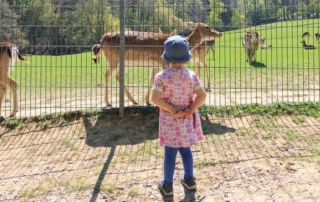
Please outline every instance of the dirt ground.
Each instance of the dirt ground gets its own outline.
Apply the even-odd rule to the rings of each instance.
[[[103,115],[90,117],[78,116],[66,122],[46,123],[26,122],[12,131],[0,124],[0,201],[38,201],[49,202],[60,201],[123,202],[142,201],[201,201],[205,202],[250,201],[256,202],[263,201],[306,201],[315,202],[320,200],[320,119],[302,116],[284,116],[270,117],[266,116],[220,117],[210,116],[202,117],[202,123],[205,139],[193,147],[195,166],[195,173],[197,180],[198,188],[196,192],[185,191],[179,182],[183,169],[180,157],[178,157],[174,184],[174,197],[164,197],[157,188],[157,181],[162,175],[162,167],[163,149],[159,147],[157,138],[158,118],[158,110],[132,108],[126,109],[124,118],[120,119],[117,112],[107,112]]]

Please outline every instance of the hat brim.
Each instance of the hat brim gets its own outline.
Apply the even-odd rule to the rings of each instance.
[[[191,52],[189,50],[189,52],[188,56],[187,56],[183,58],[172,58],[168,57],[164,52],[161,57],[164,61],[171,63],[182,63],[190,61],[190,60],[192,56]]]

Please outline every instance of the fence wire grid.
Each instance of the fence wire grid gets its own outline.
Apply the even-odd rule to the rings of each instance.
[[[193,58],[187,67],[195,71],[195,58],[202,62],[199,77],[208,92],[206,104],[216,106],[225,106],[249,103],[258,103],[319,101],[320,92],[319,55],[320,7],[318,1],[299,1],[285,5],[272,1],[266,1],[262,4],[238,1],[232,3],[225,1],[163,1],[131,0],[126,2],[125,11],[125,21],[126,31],[152,32],[168,34],[174,31],[179,35],[188,36],[192,30],[184,22],[202,22],[222,33],[205,55]],[[62,1],[40,0],[29,2],[0,0],[0,41],[9,41],[17,45],[27,64],[16,62],[10,73],[11,78],[18,82],[18,117],[27,117],[36,115],[78,110],[99,109],[106,107],[105,97],[105,72],[109,67],[105,59],[101,56],[96,63],[91,59],[94,55],[92,50],[93,44],[98,44],[105,33],[120,31],[120,9],[118,1],[82,0]],[[128,70],[125,75],[125,84],[134,98],[140,106],[146,106],[145,97],[150,86],[150,77],[152,70],[158,67],[149,62],[145,65],[126,66]],[[256,54],[256,61],[248,62],[243,42],[243,35],[248,30],[256,30],[264,41],[260,42]],[[119,107],[119,85],[114,72],[108,85],[109,99],[113,107]],[[8,90],[2,103],[0,115],[6,117],[10,115],[13,108],[12,91]],[[131,106],[132,102],[125,96],[125,106]],[[207,65],[209,75],[206,77],[205,64]],[[1,55],[1,68],[5,69]],[[139,50],[135,54],[139,57]]]

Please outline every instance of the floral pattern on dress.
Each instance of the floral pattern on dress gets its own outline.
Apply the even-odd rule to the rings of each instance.
[[[191,71],[184,67],[179,68],[168,68],[157,74],[154,81],[154,85],[153,89],[162,92],[162,97],[165,101],[173,106],[178,108],[182,110],[186,109],[193,101],[195,97],[194,91],[202,87],[199,78],[195,72]],[[179,119],[174,118],[170,113],[164,110],[160,109],[159,122],[159,142],[161,146],[166,146],[175,148],[184,147],[188,147],[194,144],[203,139],[203,134],[199,112],[197,111],[193,113],[192,117],[187,119],[183,118]]]

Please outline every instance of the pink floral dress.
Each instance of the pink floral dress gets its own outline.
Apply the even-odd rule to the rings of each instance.
[[[184,67],[179,68],[169,68],[164,70],[156,75],[153,89],[162,92],[162,98],[168,103],[182,110],[186,109],[193,101],[195,97],[194,91],[199,89],[202,87],[199,78],[195,72],[191,71]],[[194,144],[203,139],[203,134],[202,130],[200,117],[198,111],[195,112],[191,118],[187,119],[183,118],[179,119],[174,118],[170,113],[164,110],[160,109],[159,124],[159,141],[161,146],[166,146],[176,148],[184,147],[188,147]]]

